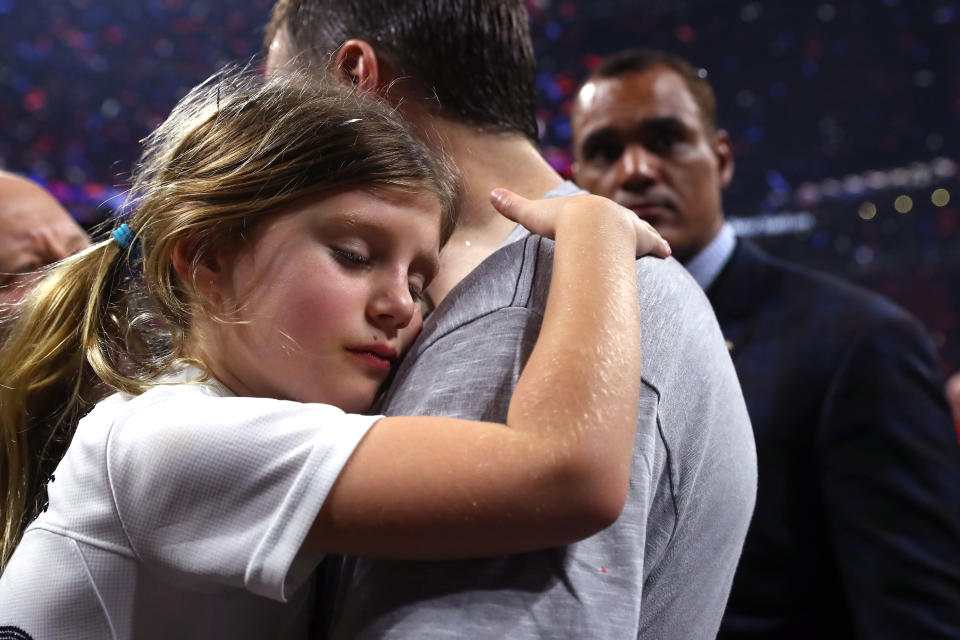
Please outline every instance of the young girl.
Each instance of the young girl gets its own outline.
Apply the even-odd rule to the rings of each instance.
[[[454,226],[457,182],[384,108],[298,78],[266,80],[226,73],[193,90],[149,139],[133,185],[133,215],[109,238],[52,269],[24,303],[0,356],[0,459],[3,520],[0,630],[38,638],[303,638],[312,581],[305,580],[325,552],[435,558],[516,552],[577,541],[609,525],[625,500],[639,389],[639,332],[634,255],[666,246],[629,212],[594,196],[533,202],[498,189],[491,200],[504,215],[557,240],[553,284],[541,333],[511,401],[506,425],[444,418],[363,416],[391,369],[422,326],[418,301],[436,271],[439,248]]]

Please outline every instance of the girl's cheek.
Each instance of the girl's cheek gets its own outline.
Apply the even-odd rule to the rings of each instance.
[[[412,318],[409,326],[403,330],[405,333],[403,342],[402,355],[406,353],[406,352],[421,333],[423,325],[422,316],[418,310],[414,318]]]

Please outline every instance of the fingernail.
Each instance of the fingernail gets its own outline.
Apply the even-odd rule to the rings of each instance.
[[[506,193],[505,189],[501,188],[496,188],[491,191],[491,198],[495,200],[499,203],[502,203]]]

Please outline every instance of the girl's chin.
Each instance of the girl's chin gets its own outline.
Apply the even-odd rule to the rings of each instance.
[[[334,396],[327,394],[308,393],[293,395],[285,399],[296,400],[300,402],[333,405],[346,413],[359,414],[368,414],[380,394],[376,389],[372,389],[368,392],[361,392],[346,394],[338,394]]]

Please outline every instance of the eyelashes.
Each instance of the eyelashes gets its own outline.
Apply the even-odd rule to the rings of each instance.
[[[363,267],[370,266],[371,263],[369,258],[345,249],[333,248],[332,251],[337,259],[348,266]]]

